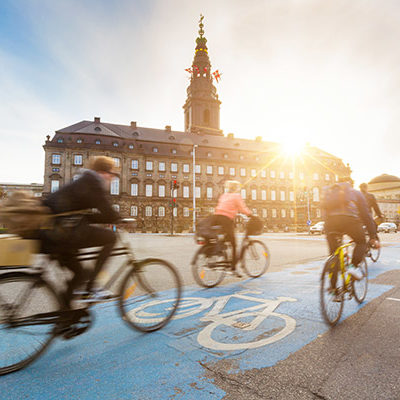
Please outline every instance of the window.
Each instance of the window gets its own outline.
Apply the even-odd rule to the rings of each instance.
[[[177,207],[174,207],[173,210],[173,216],[176,217],[177,217]]]
[[[239,156],[240,160],[243,160],[245,158],[243,157],[245,156],[241,155]]]
[[[63,138],[60,138],[56,141],[59,143],[63,143]]]
[[[138,196],[138,184],[136,183],[131,183],[131,196]]]
[[[133,144],[129,144],[128,148],[129,146],[129,149],[134,149],[134,145]]]
[[[230,177],[231,176],[235,176],[235,168],[234,167],[230,167],[229,170]]]
[[[145,187],[145,193],[146,197],[152,197],[152,193],[153,185],[151,184],[146,184]]]
[[[172,154],[176,154],[177,152],[177,150],[175,149],[173,149],[171,150]]]
[[[151,161],[146,161],[146,171],[152,171],[153,169],[153,162]]]
[[[118,204],[114,204],[113,206],[112,204],[112,208],[117,212],[121,211],[120,210],[120,206]]]
[[[228,154],[225,153],[223,156],[226,160],[228,158]]]
[[[281,216],[282,218],[286,218],[286,211],[287,210],[283,209],[281,211]]]
[[[240,191],[242,199],[246,199],[246,189],[241,189],[241,193]]]
[[[270,176],[271,178],[275,178],[276,176],[276,174],[274,170],[271,170],[270,172]]]
[[[177,172],[178,170],[178,164],[176,163],[171,163],[171,172]]]
[[[316,216],[317,218],[321,218],[321,210],[320,209],[316,209]]]
[[[212,153],[210,152],[208,152],[207,155],[207,157],[212,157]]]
[[[120,158],[113,158],[114,163],[115,167],[119,168],[120,166]]]
[[[79,138],[79,140],[78,138],[76,142],[79,144],[80,144],[84,141],[83,140]]]
[[[110,191],[111,195],[119,195],[119,178],[116,177],[111,180]]]
[[[285,201],[285,196],[286,198],[285,193],[285,191],[281,190],[280,193],[280,199],[281,201]]]
[[[246,175],[246,169],[244,168],[240,168],[240,176],[245,177]]]
[[[313,201],[318,202],[320,201],[319,190],[319,188],[318,187],[314,187],[313,190]]]
[[[183,210],[183,217],[189,217],[190,215],[189,209],[188,207],[184,207]]]
[[[155,153],[159,152],[158,151],[158,148],[157,147],[153,147],[152,151]]]
[[[275,209],[270,210],[272,211],[272,218],[276,218],[277,216],[277,210]]]
[[[201,172],[201,166],[197,164],[195,166],[195,172],[196,174],[200,174]]]
[[[166,167],[165,162],[161,162],[161,160],[158,164],[158,170],[162,172],[166,171]]]
[[[265,200],[263,201],[267,200],[267,193],[265,189],[261,190],[261,200]]]
[[[80,175],[81,174],[75,174],[72,179],[74,181],[78,179],[79,179]]]
[[[264,208],[262,210],[262,216],[263,218],[267,218],[267,210],[268,209]]]
[[[213,191],[212,187],[207,187],[207,193],[206,191],[207,195],[207,198],[210,199],[213,197]]]
[[[212,175],[213,171],[213,167],[211,165],[207,165],[206,169],[206,173],[209,175]]]
[[[185,198],[189,198],[189,186],[183,186],[183,197]]]
[[[285,178],[285,174],[284,171],[280,171],[280,179],[284,179]]]
[[[118,147],[119,146],[118,142],[114,142],[111,144],[115,147]]]
[[[300,172],[299,175],[300,180],[304,180],[304,173],[302,172]]]
[[[256,177],[257,173],[256,169],[251,169],[251,177]]]
[[[173,189],[172,192],[172,197],[174,197],[174,198],[178,197],[178,190],[177,189]]]
[[[294,218],[294,216],[295,214],[293,209],[290,209],[290,218]]]
[[[224,175],[224,167],[223,166],[219,166],[218,169],[218,175]]]
[[[266,170],[264,169],[262,170],[261,171],[261,176],[262,178],[266,178]]]
[[[251,196],[252,200],[257,200],[257,191],[256,189],[252,189],[251,192]]]
[[[130,215],[133,216],[137,216],[138,214],[138,207],[136,206],[131,206],[131,208]]]
[[[74,155],[74,165],[82,165],[82,155]]]
[[[276,191],[275,190],[271,190],[271,200],[274,201],[276,200]]]
[[[59,154],[53,154],[52,157],[52,164],[57,164],[57,165],[61,163],[61,155]]]
[[[165,217],[165,207],[161,206],[158,209],[158,216],[161,217]]]
[[[290,201],[294,201],[294,193],[295,192],[291,191],[289,193],[289,199]]]
[[[161,197],[165,197],[165,185],[159,185],[158,188],[158,196]]]
[[[314,173],[313,175],[313,179],[315,180],[319,180],[319,174],[318,173]]]
[[[138,161],[137,159],[133,159],[132,161],[131,159],[131,169],[138,169]]]
[[[190,171],[190,169],[189,164],[183,164],[183,173],[189,173]]]
[[[258,215],[257,209],[255,208],[252,209],[252,214],[256,216]]]
[[[339,179],[338,175],[335,175],[335,180],[337,183]]]
[[[59,188],[59,180],[51,180],[51,193],[52,193],[56,192]]]
[[[289,179],[293,179],[294,178],[294,174],[293,171],[290,171],[289,174]]]
[[[325,174],[325,180],[328,181],[330,180],[330,175],[329,174]]]
[[[196,186],[195,189],[195,196],[196,198],[200,198],[201,196],[201,188],[198,186]]]
[[[145,216],[147,217],[151,217],[152,215],[152,207],[150,206],[146,206],[145,209]]]
[[[101,140],[97,139],[95,142],[96,146],[97,145],[101,144]]]

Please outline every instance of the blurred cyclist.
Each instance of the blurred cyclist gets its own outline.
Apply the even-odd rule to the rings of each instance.
[[[375,196],[371,193],[368,192],[368,186],[366,183],[362,183],[359,187],[366,201],[368,209],[371,215],[373,215],[373,210],[374,210],[379,223],[377,223],[378,226],[382,221],[383,223],[384,217],[377,203]]]
[[[234,221],[236,216],[239,212],[251,217],[252,213],[246,206],[239,192],[241,184],[237,181],[229,180],[224,185],[226,192],[219,197],[215,212],[210,221],[213,226],[218,225],[222,226],[226,236],[227,241],[231,242],[232,248],[232,270],[237,276],[241,276],[236,269],[237,256],[236,253],[236,243],[234,229]]]
[[[96,277],[113,249],[116,239],[116,235],[112,230],[89,225],[93,223],[115,223],[120,219],[119,215],[112,207],[106,195],[111,181],[117,174],[114,170],[114,162],[112,158],[100,156],[91,161],[90,169],[85,171],[78,179],[62,187],[57,191],[51,194],[44,200],[44,204],[51,209],[53,213],[57,214],[66,212],[90,209],[96,209],[97,213],[76,217],[57,217],[55,228],[48,231],[44,231],[43,244],[45,252],[52,253],[56,255],[62,265],[72,271],[74,277],[69,281],[65,296],[66,306],[70,307],[73,291],[84,281],[83,268],[76,256],[77,250],[81,248],[94,247],[101,247],[93,272],[90,277],[86,287],[87,293],[83,293],[88,297],[101,300],[111,297],[111,293],[103,291],[93,291],[93,285]]]
[[[325,230],[331,254],[340,246],[340,239],[335,233],[339,232],[347,235],[351,237],[355,243],[355,247],[353,252],[352,261],[348,268],[348,272],[355,280],[359,280],[363,278],[362,272],[358,268],[359,263],[363,260],[366,249],[366,241],[363,226],[365,224],[369,233],[371,246],[380,247],[379,241],[377,240],[376,225],[373,220],[371,215],[368,211],[367,205],[363,195],[352,187],[352,179],[349,177],[344,177],[341,182],[333,185],[326,191],[323,199],[322,206],[325,216]]]

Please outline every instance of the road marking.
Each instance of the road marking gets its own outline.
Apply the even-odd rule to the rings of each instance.
[[[393,298],[389,297],[385,299],[389,300],[398,301],[400,302],[400,298]]]

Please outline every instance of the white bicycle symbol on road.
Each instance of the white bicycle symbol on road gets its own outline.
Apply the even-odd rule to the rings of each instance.
[[[262,294],[262,291],[253,291],[247,290],[230,295],[209,298],[193,297],[187,297],[182,299],[174,319],[180,319],[194,315],[212,307],[199,321],[211,322],[199,332],[197,338],[199,344],[204,347],[214,350],[222,350],[226,351],[257,348],[270,344],[282,339],[294,331],[296,324],[295,319],[287,315],[273,311],[283,302],[294,302],[298,300],[290,297],[278,297],[275,299],[267,299],[258,297],[250,296],[250,294]],[[241,334],[246,332],[255,331],[268,317],[273,317],[284,320],[284,327],[281,323],[270,331],[274,334],[269,335],[262,332],[250,341],[244,342],[239,342],[237,338],[235,342],[224,342],[213,339],[213,336],[220,336],[217,331],[222,331],[228,327],[234,329],[239,329]],[[163,304],[163,308],[171,300],[155,300],[130,311],[130,317],[135,319],[139,322],[149,321],[154,322],[158,321],[157,314],[157,306]],[[229,312],[222,312],[227,304],[231,299],[236,299],[258,303],[256,305]]]

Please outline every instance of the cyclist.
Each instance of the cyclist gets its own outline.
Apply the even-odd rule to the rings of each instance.
[[[240,273],[236,269],[237,256],[236,255],[236,242],[234,230],[234,221],[236,216],[239,212],[249,216],[253,215],[251,212],[246,206],[239,192],[241,184],[237,181],[227,180],[224,185],[226,192],[219,197],[217,206],[214,213],[210,220],[211,226],[220,225],[223,229],[227,240],[232,244],[232,263],[231,267],[233,273],[240,277]]]
[[[366,201],[368,209],[371,215],[373,214],[373,210],[374,210],[379,222],[380,221],[383,222],[384,216],[381,211],[377,203],[375,196],[371,193],[368,192],[368,186],[366,183],[362,183],[359,187],[361,192],[363,195]]]
[[[106,196],[106,192],[112,179],[118,174],[114,171],[114,162],[112,158],[101,156],[92,159],[89,171],[85,170],[80,177],[51,194],[44,201],[44,205],[50,208],[52,212],[56,214],[87,209],[96,209],[98,212],[78,217],[61,217],[57,218],[54,229],[42,231],[43,252],[55,254],[62,265],[69,269],[73,275],[67,286],[65,297],[67,307],[69,307],[75,289],[84,282],[83,268],[76,256],[77,250],[81,248],[94,247],[101,247],[94,269],[86,286],[86,296],[99,300],[108,298],[112,295],[104,291],[92,290],[95,279],[111,252],[116,240],[116,235],[112,230],[89,225],[93,223],[115,223],[120,219],[119,215],[112,207]]]
[[[377,237],[376,225],[368,211],[367,205],[363,195],[352,187],[353,180],[349,177],[344,177],[339,183],[335,184],[328,188],[323,199],[322,206],[325,216],[325,229],[330,252],[333,253],[340,245],[339,238],[333,233],[340,232],[349,236],[354,240],[355,244],[351,263],[348,268],[349,274],[356,280],[361,280],[363,277],[362,273],[357,267],[364,257],[366,249],[366,241],[363,226],[365,224],[369,233],[371,246],[380,247]]]

